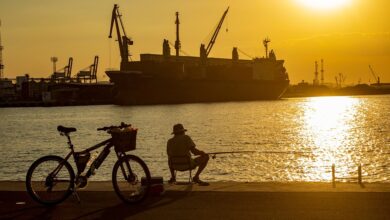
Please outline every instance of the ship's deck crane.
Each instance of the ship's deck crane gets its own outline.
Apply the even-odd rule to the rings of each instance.
[[[186,56],[190,56],[189,53],[188,53],[185,51],[181,49],[181,47],[178,49],[180,50],[178,51]],[[168,40],[169,45],[173,46],[174,48],[176,44],[177,43],[174,44],[170,41]]]
[[[238,51],[249,58],[254,59],[254,57],[245,52],[239,48],[237,48]]]
[[[369,66],[370,72],[371,72],[375,80],[376,80],[377,84],[380,84],[380,77],[377,77],[377,76],[371,66],[370,64]]]
[[[229,8],[230,7],[228,7],[222,16],[218,24],[216,29],[213,34],[206,48],[204,49],[205,51],[206,58],[207,58],[213,47],[215,43],[217,37],[221,28],[225,18],[228,12]],[[205,46],[202,43],[201,48]]]
[[[129,56],[131,56],[129,52],[129,45],[133,45],[133,40],[132,42],[131,38],[127,37],[121,17],[122,16],[119,12],[119,6],[115,3],[114,6],[112,13],[111,25],[110,26],[109,38],[112,38],[112,33],[114,25],[115,23],[115,25],[117,36],[118,43],[121,57],[122,64],[124,62],[128,62],[129,60]]]

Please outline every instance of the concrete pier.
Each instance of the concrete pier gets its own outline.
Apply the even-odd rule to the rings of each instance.
[[[46,207],[38,204],[31,200],[25,191],[24,182],[18,182],[2,181],[0,185],[0,219],[390,219],[390,184],[369,184],[361,185],[354,183],[338,183],[334,189],[331,183],[276,183],[272,182],[262,183],[212,182],[209,186],[187,185],[183,184],[175,185],[165,185],[166,192],[159,196],[150,196],[142,203],[138,205],[125,204],[118,198],[113,190],[111,182],[91,182],[86,189],[79,191],[81,203],[71,196],[63,203],[54,207]]]

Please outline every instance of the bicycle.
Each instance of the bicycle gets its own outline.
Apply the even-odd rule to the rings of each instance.
[[[140,158],[134,155],[126,154],[127,151],[135,150],[137,129],[132,128],[131,126],[122,122],[120,126],[113,126],[98,128],[97,131],[107,131],[112,137],[80,152],[75,151],[69,134],[76,131],[76,128],[59,126],[57,128],[61,135],[67,137],[67,142],[70,152],[63,158],[59,156],[53,155],[44,156],[35,161],[28,170],[26,177],[26,186],[28,194],[37,202],[46,205],[55,205],[61,203],[72,194],[81,202],[76,190],[87,186],[88,179],[95,174],[95,170],[99,168],[110,152],[110,148],[114,147],[118,159],[113,167],[112,178],[113,188],[120,199],[127,203],[138,203],[145,199],[149,191],[150,187],[151,179],[149,170],[145,162]],[[96,158],[91,158],[91,152],[103,146],[105,147]],[[68,161],[73,156],[77,169],[77,174],[75,175],[74,170]],[[88,171],[84,172],[87,166],[89,166]]]

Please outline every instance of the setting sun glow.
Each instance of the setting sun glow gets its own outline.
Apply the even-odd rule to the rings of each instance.
[[[330,9],[339,8],[343,6],[347,5],[352,1],[350,0],[296,0],[301,4],[311,8],[323,10],[321,9]]]

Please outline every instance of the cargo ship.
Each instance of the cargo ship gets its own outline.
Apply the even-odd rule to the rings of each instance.
[[[239,59],[238,48],[232,48],[232,59],[220,58],[212,58],[208,56],[215,42],[229,8],[223,14],[208,44],[200,44],[200,57],[180,55],[181,47],[179,36],[179,15],[176,11],[176,40],[174,46],[176,54],[171,56],[170,41],[163,39],[163,54],[140,54],[140,61],[130,61],[129,56],[129,46],[134,43],[126,34],[121,17],[118,6],[114,5],[109,36],[111,39],[113,30],[115,27],[121,58],[120,70],[107,70],[106,74],[114,84],[113,94],[115,104],[126,105],[169,104],[187,103],[255,100],[274,99],[280,98],[287,88],[289,84],[288,74],[284,66],[284,60],[278,60],[273,50],[268,52],[269,38],[263,41],[266,53],[265,57],[247,60]]]

